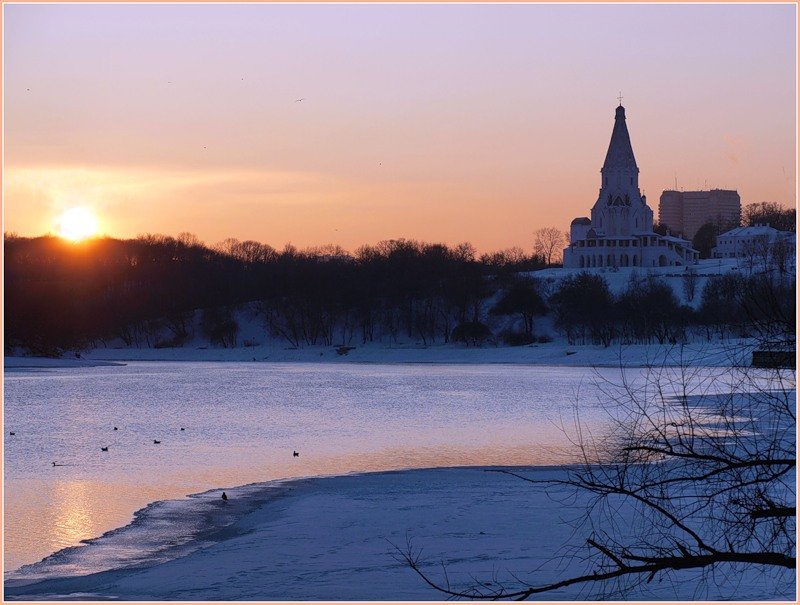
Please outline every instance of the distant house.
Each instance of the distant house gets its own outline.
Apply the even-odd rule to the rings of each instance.
[[[768,225],[756,225],[747,227],[738,227],[717,236],[717,245],[712,250],[712,258],[743,258],[771,253],[777,246],[783,246],[786,253],[793,256],[796,248],[796,234],[792,232],[780,231]]]
[[[653,215],[638,187],[638,170],[626,124],[625,109],[621,105],[616,108],[615,120],[610,143],[601,172],[601,186],[598,198],[591,211],[591,218],[581,217],[572,221],[570,229],[570,243],[564,252],[564,264],[565,268],[682,266],[696,263],[699,257],[698,251],[692,248],[691,242],[677,237],[659,235],[653,231]]]

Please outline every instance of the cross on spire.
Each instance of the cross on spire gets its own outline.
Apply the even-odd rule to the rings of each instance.
[[[622,105],[622,102],[623,98],[621,94],[621,90],[618,98],[620,105]]]

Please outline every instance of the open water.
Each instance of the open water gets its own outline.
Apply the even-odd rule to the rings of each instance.
[[[190,362],[132,362],[120,367],[5,370],[5,573],[27,564],[131,522],[134,512],[153,502],[181,498],[194,493],[280,479],[371,471],[454,466],[556,465],[576,461],[575,424],[578,418],[586,431],[601,435],[608,419],[609,386],[620,381],[620,369],[502,365],[369,365]],[[119,548],[120,560],[135,561],[139,555],[133,550],[175,540],[169,526],[182,511],[171,512],[173,503],[159,503],[138,517],[138,534],[127,533]],[[628,369],[627,379],[641,382],[644,370]],[[98,569],[91,561],[84,561],[74,572]]]

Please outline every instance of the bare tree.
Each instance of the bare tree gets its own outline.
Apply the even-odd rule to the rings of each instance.
[[[516,585],[479,582],[457,586],[438,580],[410,546],[401,552],[401,558],[431,586],[453,598],[488,599],[524,599],[574,585],[593,587],[599,592],[624,591],[657,580],[677,586],[686,570],[695,570],[707,581],[727,578],[732,585],[746,569],[774,570],[776,596],[793,596],[796,560],[795,521],[795,421],[796,374],[794,369],[757,370],[752,368],[703,369],[686,366],[650,368],[644,379],[628,380],[623,371],[621,384],[603,386],[613,428],[601,439],[579,438],[576,442],[583,461],[563,479],[541,481],[510,470],[499,471],[521,478],[542,489],[569,488],[590,498],[587,512],[576,532],[583,533],[586,572],[539,584],[517,576]]]
[[[560,262],[562,257],[562,250],[566,243],[564,233],[555,227],[544,227],[535,231],[534,250],[536,254],[542,257],[547,265]]]
[[[796,228],[796,208],[786,208],[775,202],[762,202],[747,204],[742,212],[742,226],[753,226],[759,224],[767,224],[779,230],[790,231],[794,232]]]
[[[203,244],[195,234],[188,232],[180,232],[175,240],[186,247],[193,247],[202,246]]]
[[[274,262],[277,258],[278,254],[271,246],[251,240],[247,240],[243,242],[235,238],[227,238],[213,247],[214,250],[242,261],[249,264]]]
[[[687,302],[692,302],[696,295],[699,281],[699,277],[697,273],[693,268],[687,267],[683,274],[682,283],[683,291]]]
[[[795,261],[794,246],[789,243],[787,239],[779,236],[773,243],[771,249],[771,267],[777,270],[780,276],[783,276],[791,270]]]

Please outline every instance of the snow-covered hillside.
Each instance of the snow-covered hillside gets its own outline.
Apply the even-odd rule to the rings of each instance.
[[[202,330],[202,311],[196,311],[189,323],[189,337],[179,346],[166,346],[171,337],[165,326],[154,336],[129,346],[119,339],[102,342],[97,348],[79,353],[82,360],[296,361],[403,363],[427,362],[438,363],[511,363],[573,365],[639,365],[653,363],[679,363],[674,357],[688,355],[697,363],[720,365],[745,362],[756,343],[745,340],[707,341],[705,335],[695,334],[685,346],[645,344],[619,346],[571,345],[555,327],[552,314],[534,318],[534,332],[538,339],[535,344],[513,347],[504,345],[498,335],[505,330],[519,330],[521,321],[518,315],[493,315],[489,313],[503,292],[498,292],[483,302],[480,319],[487,324],[495,336],[480,347],[469,347],[460,343],[427,342],[403,332],[395,335],[375,334],[372,341],[364,342],[359,336],[335,334],[331,344],[296,347],[270,330],[257,302],[242,304],[231,310],[237,329],[234,347],[225,347],[212,345]],[[680,302],[695,308],[699,306],[703,289],[712,277],[742,270],[735,259],[703,261],[690,269],[696,276],[694,297],[688,297],[686,283],[689,270],[673,267],[643,269],[638,267],[593,269],[607,282],[612,293],[618,296],[634,283],[653,278],[668,284]],[[552,268],[524,274],[538,281],[545,295],[556,290],[562,280],[580,274],[581,269]],[[11,357],[8,364],[27,364]],[[77,354],[67,353],[66,357],[71,358]]]
[[[602,276],[613,294],[618,295],[625,291],[632,281],[645,279],[652,277],[667,283],[673,290],[680,303],[696,309],[700,306],[702,292],[710,278],[736,271],[747,273],[746,267],[741,267],[737,259],[708,259],[690,267],[656,267],[648,268],[638,267],[596,268],[591,271]],[[577,275],[587,269],[552,268],[529,273],[530,276],[551,283],[553,287],[557,287],[558,282],[565,278]],[[697,275],[694,298],[687,297],[686,283],[692,273]]]

